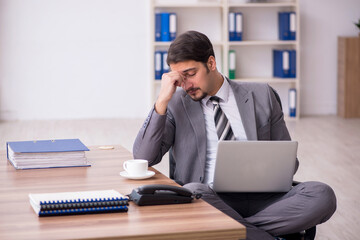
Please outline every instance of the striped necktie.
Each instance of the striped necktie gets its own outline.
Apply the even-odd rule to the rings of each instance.
[[[212,96],[210,99],[214,106],[214,117],[216,129],[219,141],[226,140],[236,140],[229,122],[225,114],[222,110],[219,105],[219,102],[220,98],[216,96]]]

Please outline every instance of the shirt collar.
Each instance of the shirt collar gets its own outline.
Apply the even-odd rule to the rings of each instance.
[[[224,80],[222,85],[218,91],[215,95],[216,96],[220,98],[220,102],[228,102],[229,96],[229,91],[230,85],[226,78],[222,75],[223,79]],[[202,99],[202,104],[207,105],[208,102],[211,96],[207,95],[206,97]]]

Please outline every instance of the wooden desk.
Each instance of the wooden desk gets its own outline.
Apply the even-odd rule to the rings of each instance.
[[[47,169],[27,170],[15,170],[11,164],[7,162],[5,152],[0,152],[0,239],[93,239],[97,238],[108,239],[222,239],[245,239],[245,227],[208,204],[202,200],[196,200],[190,204],[153,206],[145,206],[139,207],[131,202],[128,213],[117,213],[82,215],[47,217],[39,218],[30,206],[28,193],[36,193],[114,189],[124,194],[130,193],[132,189],[142,185],[155,183],[175,185],[177,184],[157,171],[155,176],[146,180],[129,180],[120,176],[119,172],[123,170],[122,166],[123,160],[132,159],[132,153],[117,145],[114,150],[100,150],[96,147],[92,147],[90,152],[87,152],[87,157],[92,162],[92,167]]]

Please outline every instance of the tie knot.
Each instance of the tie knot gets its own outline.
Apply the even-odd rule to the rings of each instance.
[[[216,96],[212,96],[212,98],[211,96],[209,100],[215,105],[218,105],[220,100],[220,98]]]

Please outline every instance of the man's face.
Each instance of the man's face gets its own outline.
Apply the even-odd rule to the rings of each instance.
[[[205,65],[201,62],[199,62],[192,60],[182,62],[170,64],[171,70],[176,71],[183,77],[183,82],[182,80],[181,86],[191,98],[195,101],[199,101],[208,95],[212,94],[214,86],[212,75],[212,71],[205,67]]]

